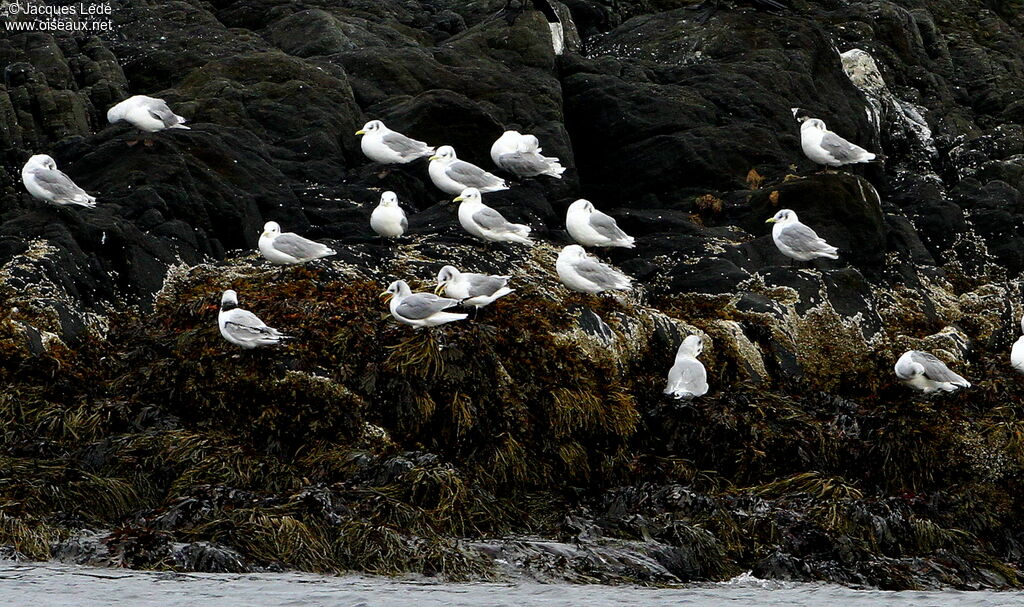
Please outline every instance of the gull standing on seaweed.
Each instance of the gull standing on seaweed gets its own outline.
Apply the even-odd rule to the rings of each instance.
[[[806,261],[821,257],[833,259],[838,259],[838,249],[830,245],[810,228],[799,221],[795,212],[788,209],[782,209],[765,223],[773,223],[772,237],[777,247],[782,254],[795,260]]]
[[[301,264],[312,260],[334,255],[336,251],[327,246],[290,232],[282,233],[278,223],[270,221],[265,223],[264,230],[259,239],[258,248],[264,258],[276,265],[290,265]]]
[[[435,148],[421,141],[412,139],[385,126],[381,120],[370,120],[355,135],[362,135],[361,144],[361,149],[365,156],[375,162],[386,164],[405,164],[422,157],[430,156],[435,153]]]
[[[1022,335],[1014,344],[1011,351],[1011,364],[1019,373],[1024,373],[1024,335]],[[1021,329],[1024,333],[1024,317],[1021,318]]]
[[[370,219],[371,228],[382,238],[397,238],[402,236],[408,227],[407,217],[403,209],[399,206],[399,202],[395,193],[391,191],[384,191],[381,196],[379,203],[372,212]]]
[[[515,289],[507,288],[509,276],[488,275],[476,273],[461,272],[453,266],[447,264],[438,272],[436,293],[444,292],[446,296],[459,300],[463,305],[471,306],[477,309],[484,307],[501,297],[512,293]]]
[[[566,216],[566,229],[576,242],[584,246],[599,247],[617,247],[634,248],[634,238],[628,235],[618,227],[615,219],[596,209],[592,203],[584,199],[579,199],[569,206]]]
[[[807,157],[817,164],[835,168],[849,164],[864,163],[876,161],[881,162],[886,159],[883,155],[872,153],[848,141],[827,129],[824,121],[803,115],[801,108],[791,108],[795,118],[802,123],[800,128],[802,149]]]
[[[561,282],[571,290],[593,294],[608,290],[631,290],[631,279],[621,272],[601,262],[591,258],[580,245],[570,245],[563,248],[556,261],[556,270]]]
[[[468,188],[475,188],[484,193],[508,189],[507,183],[502,179],[470,163],[458,159],[453,148],[447,145],[439,148],[435,155],[431,156],[428,172],[433,184],[446,193],[456,195]]]
[[[475,188],[467,188],[452,201],[460,203],[458,214],[460,223],[465,230],[471,234],[486,241],[501,242],[516,242],[532,246],[533,242],[529,237],[532,227],[525,225],[508,222],[498,211],[482,203],[481,192]]]
[[[707,376],[705,367],[696,357],[700,354],[703,348],[702,339],[697,335],[689,335],[683,340],[678,349],[674,363],[668,374],[667,385],[663,392],[677,399],[690,399],[706,394],[709,388],[707,382]]]
[[[522,135],[518,131],[510,130],[504,132],[492,145],[490,152],[491,157],[496,166],[519,177],[533,177],[541,175],[546,175],[560,179],[565,168],[561,166],[559,159],[554,157],[547,157],[540,154],[539,140],[533,135]]]
[[[278,345],[284,340],[292,338],[267,325],[251,312],[238,307],[237,293],[230,289],[223,292],[218,320],[221,335],[229,342],[245,349]]]
[[[96,198],[87,193],[70,179],[66,174],[59,170],[53,158],[44,154],[38,154],[30,157],[22,169],[22,180],[27,191],[34,197],[45,202],[59,206],[80,206],[94,209]]]
[[[897,362],[894,368],[897,377],[909,386],[920,390],[927,394],[941,390],[951,392],[959,388],[970,388],[971,383],[951,370],[940,360],[929,353],[917,350],[911,350],[904,353]]]
[[[417,328],[431,327],[467,318],[468,314],[445,311],[459,304],[459,300],[448,298],[440,297],[432,293],[412,293],[408,284],[401,279],[390,284],[388,288],[381,295],[390,297],[389,305],[392,316],[400,322]]]
[[[164,100],[143,95],[136,95],[126,99],[111,107],[107,113],[108,122],[112,124],[121,121],[126,121],[145,132],[152,133],[168,129],[183,129],[187,130],[191,127],[184,126],[185,118],[174,113]],[[149,147],[153,142],[147,138],[144,143]],[[132,141],[128,145],[134,145],[138,141]]]

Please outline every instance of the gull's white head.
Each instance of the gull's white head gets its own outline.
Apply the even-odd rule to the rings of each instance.
[[[589,213],[593,213],[595,209],[594,205],[589,201],[585,199],[578,199],[570,205],[569,210],[572,211],[583,211]]]
[[[382,295],[398,297],[405,297],[412,293],[408,284],[403,280],[397,280],[390,284],[386,290]]]
[[[507,130],[496,140],[499,142],[506,143],[510,144],[518,142],[522,137],[521,133],[515,130]]]
[[[429,160],[434,161],[441,161],[447,164],[454,162],[457,158],[454,147],[447,145],[438,148],[433,156],[431,156]]]
[[[826,130],[825,122],[819,119],[813,118],[805,118],[801,125],[801,131],[810,130],[819,130],[823,131]]]
[[[522,152],[540,152],[540,146],[538,138],[532,134],[528,134],[520,137],[517,148],[517,151]]]
[[[579,259],[584,259],[588,256],[582,246],[573,244],[575,245],[569,245],[563,248],[559,256],[564,259],[576,260]]]
[[[773,217],[766,220],[766,223],[775,223],[784,225],[796,222],[798,219],[796,214],[794,211],[787,209],[782,209],[776,213]]]
[[[447,265],[442,267],[437,276],[437,281],[438,285],[443,285],[457,278],[461,274],[459,270],[453,266]]]
[[[481,202],[482,197],[480,191],[476,188],[465,188],[460,195],[453,200],[453,202],[465,202],[476,203]]]
[[[57,170],[57,166],[53,158],[45,154],[38,154],[30,157],[26,163],[25,169],[29,170],[39,168],[53,170]]]
[[[221,300],[221,310],[228,310],[238,306],[238,302],[237,293],[233,290],[229,289],[223,292]]]
[[[678,349],[677,356],[690,356],[695,358],[703,351],[703,341],[699,335],[688,335],[683,341]]]
[[[398,199],[396,194],[392,191],[386,191],[381,194],[379,205],[383,207],[398,207]]]
[[[357,135],[363,135],[383,132],[386,128],[383,122],[379,120],[371,120],[364,125],[363,128],[355,133]]]
[[[281,233],[281,229],[278,223],[273,221],[265,222],[262,235],[272,238],[277,236]]]

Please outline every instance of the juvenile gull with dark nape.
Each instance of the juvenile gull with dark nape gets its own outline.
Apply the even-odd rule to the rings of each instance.
[[[221,335],[229,342],[245,349],[278,345],[284,340],[292,338],[268,326],[254,314],[247,310],[239,308],[237,293],[233,290],[225,290],[222,297],[218,321]]]

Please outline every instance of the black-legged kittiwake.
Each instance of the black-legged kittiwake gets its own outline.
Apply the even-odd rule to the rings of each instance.
[[[1014,369],[1021,373],[1024,373],[1024,335],[1022,335],[1014,344],[1011,351],[1011,364]],[[1021,318],[1021,329],[1024,333],[1024,317]]]
[[[464,305],[480,308],[488,305],[499,298],[512,293],[515,289],[507,288],[508,276],[489,275],[476,273],[461,272],[453,266],[445,265],[439,272],[437,278],[437,292],[443,292],[445,296],[457,299]]]
[[[850,142],[827,129],[825,124],[822,120],[805,116],[799,108],[792,108],[794,115],[802,123],[800,129],[802,149],[807,157],[817,164],[835,168],[850,164],[863,163],[875,161],[883,161],[886,157],[868,151]]]
[[[573,290],[593,294],[608,290],[631,290],[631,279],[626,275],[610,266],[590,257],[580,245],[570,245],[563,248],[556,261],[556,270],[560,280],[564,285]]]
[[[509,222],[497,211],[482,202],[481,192],[475,188],[467,188],[453,201],[460,202],[458,213],[460,223],[465,230],[471,234],[486,241],[503,242],[516,242],[529,245],[534,243],[529,237],[531,230],[530,226]]]
[[[709,388],[707,382],[707,376],[705,367],[696,357],[700,354],[703,348],[703,343],[701,337],[697,335],[689,335],[683,341],[678,348],[674,363],[668,374],[667,384],[664,393],[678,399],[690,399],[706,394]]]
[[[264,230],[259,238],[258,247],[264,258],[277,265],[290,265],[299,264],[336,254],[336,251],[327,246],[290,232],[282,233],[278,223],[271,221],[265,223]]]
[[[566,216],[566,228],[572,238],[578,243],[584,246],[599,247],[617,247],[634,248],[634,238],[628,235],[618,227],[615,219],[596,209],[592,203],[584,199],[579,199],[569,206]]]
[[[430,159],[428,170],[429,175],[433,183],[440,189],[449,194],[457,195],[467,188],[474,188],[484,193],[508,189],[507,183],[502,179],[470,163],[458,159],[453,148],[449,146],[441,146]]]
[[[401,279],[390,284],[382,296],[391,295],[389,305],[392,316],[400,322],[417,328],[431,327],[467,318],[468,314],[446,311],[460,304],[458,300],[450,298],[440,297],[432,293],[412,293],[408,284]]]
[[[164,100],[143,95],[136,95],[126,99],[111,107],[107,113],[108,122],[113,123],[120,121],[126,121],[143,131],[151,133],[167,129],[189,129],[190,127],[184,125],[186,119],[174,113]]]
[[[939,391],[952,392],[959,388],[970,388],[971,383],[951,370],[940,360],[929,353],[917,350],[911,350],[904,353],[899,359],[894,367],[897,377],[909,386],[920,390],[927,394]]]
[[[419,158],[431,156],[435,152],[435,148],[421,141],[415,140],[400,133],[389,129],[381,120],[371,120],[365,124],[361,130],[357,131],[355,135],[362,135],[361,144],[361,149],[365,156],[375,162],[386,164],[403,164],[411,162]]]
[[[229,342],[245,349],[252,349],[257,347],[277,345],[290,337],[281,333],[276,329],[268,326],[253,313],[238,307],[238,299],[235,290],[225,290],[222,296],[218,322],[221,334]]]
[[[496,166],[519,177],[530,177],[545,175],[560,179],[565,168],[561,166],[559,159],[554,157],[547,157],[540,154],[542,150],[536,137],[529,134],[525,135],[513,130],[504,132],[492,145],[490,152],[491,157]]]
[[[795,212],[788,209],[782,209],[765,223],[774,223],[772,234],[773,239],[780,252],[790,258],[802,261],[806,261],[822,257],[833,259],[838,259],[838,249],[830,245],[810,228],[799,221]]]
[[[391,191],[384,191],[381,196],[379,203],[372,213],[370,219],[371,228],[382,238],[397,238],[402,236],[408,228],[408,222],[405,212],[399,205],[397,195]]]
[[[96,198],[87,193],[70,179],[66,174],[59,170],[53,158],[43,153],[31,156],[22,169],[22,179],[27,191],[34,197],[48,203],[60,206],[81,206],[94,209]]]

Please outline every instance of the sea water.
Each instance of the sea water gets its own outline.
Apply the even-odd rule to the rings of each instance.
[[[706,607],[774,606],[785,607],[1024,607],[1024,592],[945,591],[895,592],[872,590],[856,590],[834,585],[767,581],[744,575],[728,582],[668,588],[526,583],[445,583],[422,579],[397,579],[356,576],[333,577],[299,573],[226,574],[167,573],[84,567],[55,563],[20,563],[0,561],[0,607],[323,607],[489,607],[558,606],[616,607],[672,607],[687,605]]]

